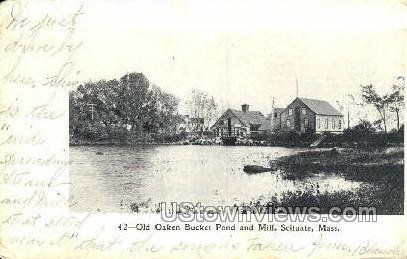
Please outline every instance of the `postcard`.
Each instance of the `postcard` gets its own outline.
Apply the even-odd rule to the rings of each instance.
[[[404,159],[405,85],[407,54],[407,1],[244,1],[201,1],[179,0],[165,1],[7,0],[0,4],[0,258],[403,258],[407,256]]]

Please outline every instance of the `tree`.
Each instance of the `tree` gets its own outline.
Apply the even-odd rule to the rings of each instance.
[[[367,104],[373,105],[379,114],[380,116],[380,120],[384,127],[384,130],[387,134],[387,115],[386,113],[389,107],[390,103],[390,99],[388,95],[380,96],[376,91],[373,85],[371,84],[369,85],[364,85],[366,86],[361,85],[362,97],[363,101]]]
[[[76,139],[81,139],[98,140],[118,137],[125,139],[129,137],[129,133],[141,135],[146,132],[155,132],[160,129],[172,127],[178,108],[178,99],[172,95],[163,91],[157,86],[151,85],[146,77],[141,73],[131,73],[123,76],[118,80],[102,80],[95,82],[89,82],[79,86],[75,91],[71,91],[69,95],[70,112],[69,117],[69,122],[70,136]]]
[[[211,122],[217,115],[218,109],[218,105],[215,100],[213,96],[209,96],[209,94],[201,90],[197,89],[193,89],[191,92],[190,98],[187,102],[188,108],[189,106],[190,114],[191,116],[197,118],[204,118],[209,128],[210,121]]]
[[[400,128],[400,112],[403,110],[404,106],[404,91],[405,81],[404,77],[399,76],[397,79],[399,82],[393,85],[392,88],[391,92],[387,97],[389,101],[390,105],[390,111],[396,113],[397,130],[401,129]]]
[[[178,111],[179,99],[172,95],[161,90],[159,86],[153,85],[151,91],[150,90],[151,96],[150,101],[148,105],[150,113],[150,119],[149,123],[151,124],[153,128],[158,129],[169,131],[171,132],[175,129],[177,121],[177,115]]]
[[[366,120],[360,120],[358,124],[354,125],[353,127],[344,129],[343,133],[345,137],[349,141],[359,141],[369,139],[376,131],[376,130],[372,123]]]
[[[118,102],[118,105],[121,116],[125,119],[125,124],[130,125],[133,132],[142,132],[144,124],[148,117],[148,111],[147,106],[149,94],[149,86],[150,84],[147,78],[141,73],[131,73],[121,77],[119,85],[119,91],[118,95],[120,99]]]
[[[218,113],[218,106],[214,99],[214,97],[211,97],[209,101],[208,99],[207,106],[207,110],[206,117],[207,127],[209,128],[211,121],[217,117]]]
[[[352,123],[353,124],[357,124],[360,118],[364,116],[361,113],[364,111],[360,108],[364,106],[364,104],[360,102],[359,97],[352,94],[347,94],[343,96],[340,101],[338,100],[336,101],[337,105],[338,108],[341,113],[344,114],[344,118],[347,123],[347,127],[345,128],[350,128]],[[367,118],[365,114],[364,119]]]

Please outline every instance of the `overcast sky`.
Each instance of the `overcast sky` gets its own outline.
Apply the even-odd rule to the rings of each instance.
[[[271,96],[275,97],[277,106],[285,106],[296,96],[296,78],[298,78],[300,97],[324,99],[334,104],[348,93],[358,94],[360,84],[373,83],[383,91],[389,87],[397,76],[406,75],[406,8],[401,1],[269,1],[153,1],[142,4],[135,1],[100,1],[85,3],[85,14],[80,21],[80,31],[85,43],[80,53],[83,80],[112,79],[133,71],[144,73],[153,83],[183,99],[191,88],[199,88],[215,96],[224,107],[239,107],[242,102],[250,103],[252,110],[269,111],[271,107]]]

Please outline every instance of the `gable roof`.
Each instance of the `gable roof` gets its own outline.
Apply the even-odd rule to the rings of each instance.
[[[265,119],[264,115],[259,111],[250,111],[244,112],[240,110],[232,109],[227,109],[231,112],[241,121],[247,126],[252,125],[260,125],[262,124],[264,119]]]
[[[317,114],[322,115],[331,115],[342,116],[342,114],[330,104],[328,102],[321,100],[313,99],[301,98],[297,98],[302,102],[312,111]]]
[[[265,131],[272,130],[271,122],[273,114],[270,113],[263,121],[260,128],[258,129],[261,131]],[[274,108],[274,112],[278,114],[279,115],[286,109],[284,108]],[[278,119],[280,118],[275,118]]]
[[[204,118],[192,117],[191,116],[190,121],[193,123],[203,124],[204,122]]]
[[[274,112],[278,114],[279,115],[286,109],[284,108],[274,108]],[[272,118],[272,114],[270,113],[269,113],[266,118],[268,120],[270,120]]]
[[[274,108],[274,111],[277,112],[278,115],[282,114],[280,113],[283,112],[285,108]]]
[[[244,126],[257,125],[261,125],[263,121],[265,118],[263,114],[259,111],[250,111],[244,112],[240,110],[232,109],[231,110],[230,108],[225,111],[211,127],[212,128],[216,126],[220,120],[224,118],[227,114],[230,114],[236,117]]]

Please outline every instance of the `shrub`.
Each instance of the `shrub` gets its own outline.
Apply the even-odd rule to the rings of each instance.
[[[215,136],[214,132],[209,130],[206,130],[202,132],[202,135],[206,137],[213,138]]]
[[[187,137],[187,133],[183,132],[182,132],[178,134],[151,134],[152,139],[156,142],[159,143],[167,143],[178,142],[183,140]]]
[[[358,124],[356,125],[351,128],[348,128],[343,131],[343,134],[344,140],[351,141],[364,141],[368,140],[369,136],[372,136],[376,131],[372,124],[369,121],[363,120]]]
[[[270,133],[270,132],[251,135],[251,139],[255,142],[260,142],[265,141],[268,145],[287,146],[306,146],[310,144],[317,138],[317,134],[308,132],[309,133],[304,133],[300,134],[294,131],[288,132],[278,132]]]
[[[95,123],[89,123],[84,125],[84,127],[79,130],[79,134],[82,138],[96,141],[108,139],[110,136],[109,131],[106,126],[102,123],[98,122],[93,122]]]

